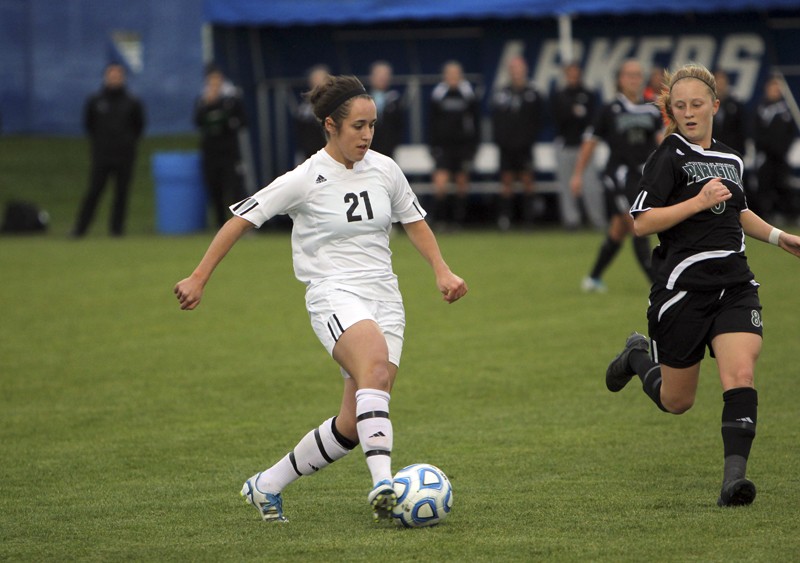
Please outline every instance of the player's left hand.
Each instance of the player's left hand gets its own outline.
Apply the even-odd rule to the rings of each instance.
[[[786,251],[795,256],[800,257],[800,237],[787,232],[783,232],[780,236],[779,242],[779,246]]]
[[[173,291],[180,304],[181,310],[192,310],[196,308],[202,298],[204,285],[194,277],[191,276],[180,281],[174,286]]]
[[[436,281],[439,289],[443,296],[444,301],[448,303],[453,303],[465,295],[468,291],[468,286],[464,280],[451,272],[449,272]]]

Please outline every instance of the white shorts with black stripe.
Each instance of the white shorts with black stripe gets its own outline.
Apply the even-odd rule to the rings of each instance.
[[[331,355],[338,340],[349,327],[362,320],[371,320],[377,323],[386,338],[390,363],[399,367],[403,344],[405,321],[403,302],[391,302],[370,300],[345,290],[334,288],[325,288],[317,287],[306,295],[306,303],[312,327],[319,340]],[[343,376],[350,377],[343,368]]]

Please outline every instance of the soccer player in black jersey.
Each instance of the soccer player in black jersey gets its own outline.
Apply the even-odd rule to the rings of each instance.
[[[624,62],[619,70],[618,79],[619,95],[610,103],[605,105],[592,126],[586,131],[570,184],[573,194],[577,197],[581,195],[584,171],[598,142],[603,139],[609,146],[609,155],[602,178],[607,201],[606,205],[609,221],[607,236],[600,248],[595,262],[590,273],[582,282],[582,290],[590,292],[603,292],[606,288],[602,281],[602,274],[616,256],[624,240],[633,230],[633,223],[628,213],[631,203],[637,192],[643,166],[648,156],[657,146],[661,139],[662,127],[660,113],[655,106],[642,100],[643,75],[640,63],[632,59]],[[633,245],[636,256],[647,276],[651,278],[650,265],[650,245],[647,237],[634,237]]]
[[[622,352],[608,366],[605,383],[611,392],[620,391],[635,374],[641,378],[644,392],[665,412],[680,414],[691,408],[695,399],[700,369],[706,346],[716,360],[723,390],[722,437],[724,452],[724,475],[718,506],[748,505],[755,499],[756,486],[745,477],[746,465],[756,430],[757,414],[757,394],[754,388],[754,368],[762,345],[762,317],[756,282],[745,257],[745,235],[778,246],[800,258],[800,237],[776,229],[749,209],[742,184],[742,156],[712,138],[713,116],[719,106],[713,74],[700,65],[686,65],[667,77],[667,88],[657,101],[667,121],[666,139],[647,161],[639,192],[631,209],[636,235],[658,234],[660,244],[653,252],[654,283],[651,290],[647,314],[650,340],[635,332],[629,337]]]

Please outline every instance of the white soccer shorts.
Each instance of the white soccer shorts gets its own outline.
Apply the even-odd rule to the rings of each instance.
[[[399,367],[404,338],[405,318],[404,308],[402,302],[390,302],[369,300],[345,290],[328,288],[318,288],[307,295],[306,303],[312,327],[319,340],[331,356],[337,341],[349,327],[362,320],[371,320],[377,323],[383,333],[387,343],[390,362]],[[343,377],[351,377],[342,368]]]

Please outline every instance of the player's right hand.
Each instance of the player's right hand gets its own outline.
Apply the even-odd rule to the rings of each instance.
[[[714,178],[704,185],[697,197],[699,198],[704,209],[709,209],[731,198],[732,194],[728,188],[723,184],[721,178]]]

